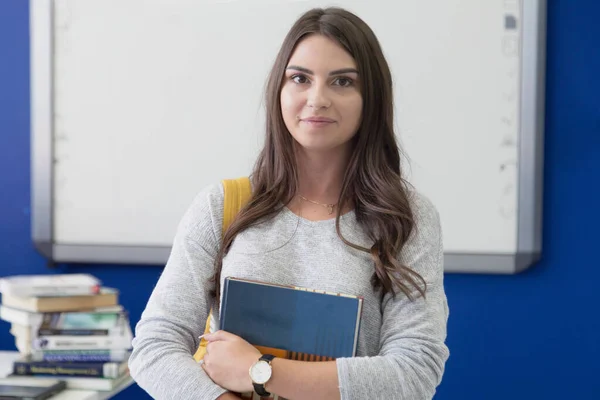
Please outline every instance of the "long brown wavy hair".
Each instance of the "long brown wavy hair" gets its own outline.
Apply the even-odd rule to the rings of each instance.
[[[408,197],[408,185],[401,172],[400,152],[394,132],[392,77],[378,40],[372,30],[360,18],[344,9],[334,7],[308,11],[297,20],[285,38],[270,73],[266,88],[266,136],[264,146],[256,162],[252,175],[253,194],[249,202],[240,212],[223,235],[222,244],[215,261],[213,298],[220,294],[220,281],[223,257],[227,254],[237,234],[251,226],[275,215],[295,197],[299,185],[293,139],[284,122],[280,104],[280,95],[286,67],[298,43],[309,34],[323,35],[339,43],[356,61],[361,81],[363,104],[361,123],[353,140],[353,149],[339,195],[336,219],[337,234],[346,245],[370,254],[376,268],[371,281],[374,289],[382,288],[382,295],[390,292],[395,296],[398,288],[412,300],[415,289],[424,297],[427,283],[418,273],[398,262],[397,258],[414,228],[414,220]],[[340,230],[340,212],[347,204],[353,204],[356,218],[374,244],[369,248],[361,247],[346,240]]]

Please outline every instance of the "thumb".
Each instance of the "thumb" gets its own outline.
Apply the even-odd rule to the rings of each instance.
[[[233,340],[238,337],[237,336],[223,330],[219,330],[217,331],[212,333],[208,333],[202,336],[204,339],[210,342],[217,341],[229,341]]]

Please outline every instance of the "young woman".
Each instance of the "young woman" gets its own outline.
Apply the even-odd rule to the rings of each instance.
[[[443,284],[443,254],[439,215],[431,203],[407,185],[400,170],[401,160],[393,129],[393,101],[391,73],[374,33],[360,18],[340,8],[313,9],[300,17],[286,36],[269,77],[266,101],[267,115],[265,144],[251,176],[253,196],[222,237],[223,187],[218,184],[201,191],[181,221],[167,265],[152,294],[136,330],[130,362],[131,374],[141,387],[156,399],[216,399],[237,398],[234,393],[254,390],[249,370],[261,355],[255,347],[231,333],[220,331],[205,336],[209,342],[203,363],[196,363],[193,358],[211,306],[218,305],[224,277],[229,276],[362,296],[364,300],[357,356],[329,362],[306,362],[275,358],[271,363],[270,378],[261,389],[288,399],[431,399],[440,382],[449,353],[445,344],[448,309]]]

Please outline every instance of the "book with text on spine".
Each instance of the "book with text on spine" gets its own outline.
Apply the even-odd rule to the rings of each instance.
[[[128,360],[131,352],[128,350],[101,350],[39,350],[31,352],[30,356],[32,361],[63,362],[120,362]]]
[[[13,375],[32,376],[55,376],[59,377],[64,376],[94,377],[116,379],[122,376],[128,369],[127,359],[119,363],[115,362],[58,362],[38,361],[26,356],[13,362]]]

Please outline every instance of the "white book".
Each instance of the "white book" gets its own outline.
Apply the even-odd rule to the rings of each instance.
[[[38,326],[42,323],[43,313],[34,313],[16,309],[12,308],[2,305],[0,305],[0,319],[13,324],[17,324],[23,326]]]
[[[96,357],[99,354],[110,359],[104,362],[120,362],[129,358],[130,350],[124,348],[106,349],[101,348],[87,349],[48,350],[44,350],[34,349],[32,345],[38,338],[34,328],[29,326],[24,326],[12,323],[10,332],[15,338],[15,345],[20,354],[25,355],[31,355],[33,361],[44,361],[44,353],[52,357],[62,356],[65,360],[60,361],[67,361],[69,357],[73,360],[77,359],[77,355],[85,354],[87,352],[92,352],[97,351]],[[132,337],[127,337],[122,340],[126,343],[131,343]],[[90,360],[85,362],[97,362]],[[130,335],[127,331],[125,334]]]
[[[0,279],[0,293],[23,297],[48,296],[71,296],[96,294],[100,291],[101,281],[89,274],[59,274],[49,275],[20,275],[5,277]]]
[[[131,351],[127,350],[117,350],[99,349],[97,350],[46,350],[42,351],[40,350],[32,351],[30,355],[32,361],[64,362],[117,362],[119,363],[129,359]]]
[[[132,379],[131,378],[128,370],[124,375],[116,379],[100,378],[76,377],[61,376],[60,379],[66,382],[67,388],[72,389],[97,390],[100,391],[110,391],[123,384]]]
[[[98,336],[94,335],[89,336],[69,335],[58,335],[38,336],[33,338],[31,346],[33,350],[95,350],[99,349],[116,350],[123,350],[130,349],[133,338],[133,334],[128,322],[124,326],[124,330],[117,335]]]
[[[48,296],[26,297],[16,296],[4,293],[2,296],[2,304],[9,307],[34,312],[56,312],[77,311],[118,305],[118,290],[112,288],[102,287],[99,294],[92,295],[68,296]]]
[[[83,350],[106,349],[127,349],[131,348],[131,343],[132,339],[128,335],[124,336],[76,336],[58,335],[56,336],[44,336],[35,338],[32,342],[32,348],[35,350]]]
[[[31,346],[31,340],[27,340],[26,338],[19,336],[15,336],[15,345],[17,349],[20,354],[26,356],[31,354],[33,350]]]
[[[74,391],[70,390],[66,390],[51,397],[51,400],[100,400],[102,399],[97,391],[89,390],[78,390]],[[112,396],[108,397],[105,397],[105,399],[110,399]]]
[[[97,391],[109,391],[127,383],[131,378],[129,373],[127,370],[121,377],[114,379],[104,378],[82,377],[60,376],[59,380],[65,381],[68,389],[96,390]],[[47,380],[39,377],[25,376],[11,375],[5,379],[9,379],[13,384],[34,383],[38,381]]]
[[[13,309],[0,305],[0,318],[12,324],[10,332],[15,338],[15,345],[21,354],[27,355],[36,350],[123,350],[130,349],[133,336],[129,320],[120,314],[119,321],[119,326],[109,331],[107,335],[39,335],[39,330],[43,323],[45,313],[34,313]],[[114,306],[83,312],[49,313],[61,316],[113,312],[122,312],[122,306]]]
[[[0,304],[0,319],[17,325],[39,327],[43,319],[44,313],[40,313],[30,312],[9,307]],[[80,312],[91,313],[89,312],[97,313],[118,312],[123,310],[123,306],[117,305],[118,306],[101,307],[91,310],[82,311]],[[77,311],[69,311],[73,313]]]
[[[15,345],[20,354],[25,355],[29,355],[32,351],[31,345],[33,338],[32,328],[28,326],[21,325],[13,323],[11,326],[10,332],[15,338]]]
[[[14,336],[20,338],[22,338],[29,341],[34,337],[32,333],[32,327],[22,325],[14,323],[12,323],[11,326],[10,333]]]

